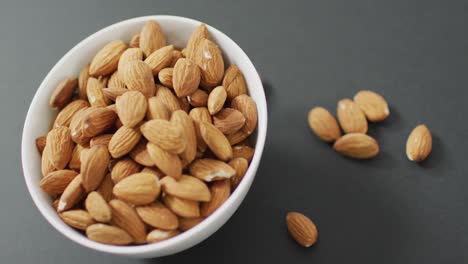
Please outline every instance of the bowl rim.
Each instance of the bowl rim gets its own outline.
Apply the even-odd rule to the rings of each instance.
[[[196,226],[184,232],[177,236],[167,240],[152,244],[123,246],[109,245],[96,242],[89,239],[84,235],[66,228],[48,213],[45,207],[46,206],[40,199],[33,180],[33,176],[29,174],[28,165],[28,158],[26,154],[31,151],[37,151],[34,146],[30,146],[26,143],[30,129],[27,125],[31,123],[32,109],[39,99],[38,97],[45,88],[47,81],[60,66],[70,59],[70,56],[83,46],[89,45],[91,41],[108,31],[112,31],[117,29],[124,24],[152,20],[171,20],[196,24],[201,24],[202,22],[189,18],[179,16],[163,15],[151,15],[127,19],[107,26],[93,33],[79,42],[64,55],[50,70],[39,86],[32,100],[27,113],[23,129],[22,138],[21,154],[23,173],[27,188],[34,203],[46,220],[58,231],[71,240],[85,247],[103,252],[126,256],[147,255],[160,251],[167,251],[160,255],[166,255],[178,252],[189,248],[201,242],[216,232],[216,230],[212,232],[207,231],[210,225],[220,220],[224,214],[226,220],[218,228],[224,225],[238,208],[249,190],[256,173],[263,152],[266,139],[267,123],[267,106],[263,86],[259,75],[250,59],[244,51],[228,36],[219,30],[207,24],[206,25],[211,33],[226,39],[231,43],[233,48],[238,50],[245,58],[245,62],[249,68],[251,68],[256,77],[254,81],[258,85],[260,100],[256,100],[258,115],[257,133],[256,146],[253,158],[243,180],[222,206]],[[196,236],[204,238],[198,240],[195,238]],[[176,249],[182,245],[183,249]]]

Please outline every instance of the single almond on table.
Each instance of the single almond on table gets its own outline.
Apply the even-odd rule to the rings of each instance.
[[[120,181],[114,186],[113,193],[115,196],[124,201],[137,205],[141,205],[148,204],[154,201],[159,196],[160,192],[160,184],[158,178],[151,174],[147,173],[137,173],[124,178]]]
[[[59,194],[61,194],[75,177],[79,174],[78,173],[72,170],[60,170],[49,173],[48,175],[41,179],[39,185],[43,191],[52,195]]]
[[[155,91],[155,85],[151,69],[145,62],[137,60],[133,60],[128,62],[123,65],[121,70],[120,75],[123,81],[129,90],[137,91],[141,92],[144,96],[148,98],[154,95]]]
[[[81,100],[76,100],[71,102],[62,109],[58,114],[55,120],[54,125],[55,128],[62,126],[68,127],[69,126],[74,115],[79,111],[84,108],[89,107],[89,103],[87,101]]]
[[[188,59],[182,58],[177,61],[174,67],[172,84],[175,92],[178,97],[188,96],[192,94],[197,90],[200,83],[201,76],[200,69],[194,62]]]
[[[171,112],[167,107],[161,100],[160,98],[156,97],[152,97],[148,99],[148,110],[146,115],[148,120],[156,119],[160,119],[169,120],[171,115]]]
[[[341,136],[341,132],[338,124],[335,118],[329,111],[322,107],[315,107],[311,109],[308,115],[308,119],[309,125],[313,132],[322,140],[326,142],[333,142]]]
[[[224,62],[221,51],[217,45],[211,41],[207,39],[202,39],[199,44],[194,53],[193,60],[201,69],[201,86],[206,89],[210,90],[220,84],[223,78],[224,74]]]
[[[148,205],[140,206],[136,207],[136,212],[145,223],[153,227],[162,229],[167,230],[174,230],[178,228],[179,222],[177,216],[173,213],[165,206],[161,202],[156,202]]]
[[[123,52],[118,62],[118,70],[122,71],[124,65],[128,62],[134,60],[138,60],[142,61],[143,59],[143,53],[141,49],[137,48],[129,48]]]
[[[211,193],[211,199],[210,201],[201,203],[200,210],[202,216],[207,217],[210,215],[217,209],[226,201],[229,196],[231,192],[230,182],[229,178],[225,180],[221,180],[213,182],[210,189]]]
[[[90,147],[96,146],[99,145],[108,146],[111,139],[113,135],[114,134],[101,134],[101,135],[94,137],[90,140]]]
[[[52,165],[57,169],[64,169],[70,160],[74,146],[73,142],[71,138],[71,132],[69,128],[65,127],[59,127],[52,130],[48,133],[47,138],[48,158]]]
[[[85,201],[85,207],[91,217],[95,220],[99,222],[108,222],[111,220],[112,216],[111,210],[109,206],[102,196],[97,192],[93,191],[94,192],[89,193]]]
[[[170,89],[161,85],[157,85],[157,91],[155,95],[155,97],[163,103],[171,113],[177,110],[181,110],[180,104],[177,97],[174,94]]]
[[[121,228],[130,234],[133,238],[137,244],[145,243],[146,238],[146,233],[145,226],[137,214],[134,208],[133,208],[124,202],[120,200],[114,199],[109,202],[112,214],[112,218],[111,223]]]
[[[39,136],[41,137],[37,137],[35,141],[37,149],[40,154],[42,154],[46,145],[47,136]]]
[[[112,168],[111,173],[111,177],[113,182],[116,183],[120,182],[123,179],[131,175],[139,172],[141,168],[141,166],[130,158],[124,158],[122,159],[117,161]]]
[[[194,58],[195,51],[199,46],[202,40],[208,38],[208,32],[207,28],[205,24],[200,24],[197,28],[192,34],[188,42],[186,47],[185,52],[186,57],[193,60]]]
[[[158,74],[158,78],[161,84],[167,87],[172,88],[173,88],[173,81],[172,83],[173,78],[173,74],[174,68],[166,68],[161,70],[160,70]]]
[[[156,243],[171,238],[180,234],[180,231],[176,230],[169,230],[171,231],[163,230],[156,229],[147,234],[147,242],[150,243]]]
[[[196,107],[198,108],[194,108],[189,112],[189,116],[193,119],[195,127],[197,139],[197,147],[199,151],[203,152],[205,151],[207,147],[206,143],[202,137],[201,135],[200,128],[200,122],[207,122],[212,123],[212,118],[207,108],[205,107]]]
[[[364,113],[369,121],[378,122],[382,121],[388,117],[390,113],[388,105],[385,99],[380,95],[372,91],[367,90],[363,90],[358,92],[354,97],[354,102],[359,105],[360,108]]]
[[[174,125],[170,122],[165,120],[160,119],[156,119],[144,123],[141,127],[141,131],[145,138],[150,142],[169,152],[176,154],[182,153],[186,147],[186,140],[184,136],[183,132],[179,127]]]
[[[376,140],[369,136],[365,134],[357,133],[351,133],[345,135],[341,137],[335,142],[333,146],[334,150],[345,156],[358,159],[368,159],[376,156],[379,152],[379,146]]]
[[[147,145],[147,150],[151,159],[156,166],[163,172],[167,175],[176,178],[174,179],[179,179],[182,175],[182,164],[180,159],[177,154],[171,153],[150,142]]]
[[[246,120],[244,127],[241,130],[249,135],[254,131],[257,125],[258,116],[257,111],[257,109],[255,101],[249,96],[245,94],[236,97],[232,100],[231,104],[231,108],[235,109],[241,112],[244,116]]]
[[[222,86],[218,86],[211,91],[208,98],[207,106],[209,111],[211,115],[214,115],[220,111],[223,107],[226,100],[227,96],[226,90]]]
[[[213,125],[210,123],[203,121],[200,124],[200,133],[203,139],[211,150],[219,159],[223,161],[227,161],[232,158],[232,148],[226,136]]]
[[[109,173],[104,178],[99,186],[96,190],[103,198],[106,202],[108,202],[113,199],[113,192],[112,194],[114,184]]]
[[[233,64],[231,65],[230,65],[226,71],[222,82],[222,86],[226,89],[227,95],[228,100],[231,100],[238,96],[243,94],[247,94],[247,88],[245,80],[243,75],[237,65]]]
[[[95,223],[93,219],[87,211],[79,209],[75,210],[71,210],[63,212],[59,214],[60,218],[67,224],[77,229],[82,230],[86,230],[87,227]]]
[[[179,218],[179,230],[184,231],[186,231],[192,228],[202,222],[205,218],[203,217],[198,217],[196,218]]]
[[[233,146],[233,158],[237,158],[240,157],[244,158],[249,162],[251,162],[252,159],[255,151],[253,148],[247,145],[235,145],[237,146]]]
[[[315,225],[309,218],[302,214],[297,212],[289,212],[286,217],[287,227],[290,234],[296,241],[299,244],[304,247],[309,247],[313,245],[317,240],[318,234],[317,229]]]
[[[145,166],[150,167],[155,165],[148,153],[147,148],[147,141],[143,136],[140,141],[129,154],[132,159],[139,164]]]
[[[221,161],[213,159],[198,159],[192,163],[189,169],[190,170],[190,174],[204,181],[208,182],[230,178],[234,176],[236,172],[232,167],[225,163]]]
[[[127,45],[122,41],[116,40],[110,42],[103,47],[95,56],[91,62],[89,70],[89,74],[92,76],[102,76],[107,75],[113,72],[117,69],[119,59],[123,52],[127,49]]]
[[[92,147],[85,152],[81,154],[81,167],[80,171],[82,178],[82,184],[85,190],[88,192],[95,190],[100,184],[107,172],[108,167],[107,166],[110,160],[110,155],[107,148],[101,145]]]
[[[217,114],[213,116],[213,123],[215,127],[219,129],[222,133],[226,135],[231,134],[241,129],[245,124],[246,120],[243,114],[239,111],[235,109],[231,108],[222,108]]]
[[[123,83],[123,79],[118,71],[115,71],[110,77],[108,81],[107,87],[110,88],[116,88],[114,89],[125,88],[126,90],[126,86],[124,82]],[[114,99],[116,98],[112,99],[110,100],[116,100]]]
[[[199,202],[195,201],[188,200],[165,194],[163,197],[164,204],[174,213],[179,216],[189,218],[195,217],[199,217],[200,213]]]
[[[94,241],[107,244],[116,245],[127,245],[133,242],[133,238],[124,230],[120,228],[114,226],[103,224],[97,223],[99,224],[94,224],[90,226],[86,229],[86,234],[88,238]]]
[[[197,148],[197,139],[194,122],[190,116],[185,112],[181,110],[176,110],[178,111],[173,112],[171,119],[171,123],[179,127],[179,130],[183,131],[186,143],[186,146],[184,150],[180,155],[182,159],[190,163],[195,159]]]
[[[62,108],[69,103],[72,98],[73,95],[78,83],[78,79],[74,78],[66,78],[61,82],[59,83],[52,94],[51,98],[50,99],[50,107],[54,109],[61,108]]]
[[[164,177],[161,181],[162,190],[167,194],[177,197],[189,200],[198,201],[203,201],[205,202],[210,201],[211,197],[210,191],[207,185],[202,181],[194,177],[187,175],[183,175],[180,179],[176,181],[175,179],[169,176]]]
[[[89,64],[85,66],[84,66],[80,72],[78,80],[78,88],[79,86],[78,92],[79,98],[85,100],[87,99],[87,84],[89,76],[89,69],[90,65]]]
[[[155,21],[151,20],[146,23],[143,27],[140,33],[139,45],[140,49],[144,52],[145,56],[148,56],[155,51],[165,46],[166,44],[165,36],[164,35],[159,24]]]
[[[196,91],[189,96],[187,98],[190,105],[194,107],[206,107],[208,102],[208,98],[210,96],[204,90],[198,89]]]
[[[422,124],[423,125],[419,125],[413,129],[408,138],[406,146],[406,153],[409,160],[419,162],[425,160],[432,151],[432,136],[429,130],[426,125]]]
[[[145,63],[149,65],[152,70],[152,75],[157,76],[160,71],[165,68],[169,67],[172,61],[172,57],[173,45],[169,45],[158,49],[152,53],[145,59]]]
[[[59,202],[57,207],[57,211],[60,212],[67,210],[71,208],[77,204],[84,196],[85,195],[85,191],[82,186],[82,176],[78,175],[71,181],[65,189],[63,193],[60,197]]]
[[[347,133],[366,133],[368,129],[368,124],[365,115],[357,104],[349,99],[343,99],[338,102],[337,113],[338,119],[342,129]]]
[[[234,176],[230,178],[231,184],[232,189],[235,189],[237,187],[244,176],[248,168],[248,161],[244,158],[240,157],[232,159],[229,163],[229,167],[230,165],[235,171],[235,172]]]

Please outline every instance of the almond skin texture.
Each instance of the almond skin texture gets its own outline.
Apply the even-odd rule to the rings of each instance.
[[[431,133],[427,127],[427,126],[422,124],[413,129],[411,133],[408,138],[406,146],[406,153],[409,160],[419,162],[425,160],[432,151],[432,137]]]
[[[227,135],[227,137],[232,146],[239,143],[245,140],[251,134],[249,134],[245,132],[241,129],[231,134]]]
[[[201,86],[206,89],[210,90],[218,85],[222,81],[224,73],[224,63],[221,51],[217,45],[211,41],[207,39],[202,39],[194,54],[193,61],[200,67],[201,71]]]
[[[205,122],[212,123],[212,118],[207,108],[205,107],[196,107],[198,108],[194,108],[189,112],[189,116],[193,119],[195,126],[196,133],[197,139],[197,147],[199,151],[203,152],[206,150],[207,146],[201,135],[200,128],[200,124],[201,122]]]
[[[177,50],[173,50],[172,55],[172,60],[170,66],[172,68],[174,67],[177,62],[180,58],[184,58],[183,53],[182,55],[181,51]]]
[[[95,56],[92,61],[90,65],[89,72],[91,76],[102,76],[107,75],[113,72],[117,69],[119,59],[122,54],[127,48],[126,44],[120,40],[116,40],[109,43],[102,48]]]
[[[231,104],[231,108],[235,109],[241,112],[244,116],[246,120],[244,127],[243,126],[242,131],[249,135],[254,131],[257,125],[258,115],[255,101],[249,96],[247,95],[240,95],[238,96],[232,100]]]
[[[131,39],[129,45],[131,48],[135,48],[139,47],[140,39],[140,34],[135,34]]]
[[[209,96],[204,90],[198,89],[194,92],[194,93],[187,97],[189,104],[194,107],[206,107],[208,102],[208,98]]]
[[[232,189],[235,189],[237,187],[244,176],[248,168],[248,161],[244,158],[240,157],[232,159],[229,163],[229,167],[230,166],[235,170],[235,174],[234,176],[230,178],[231,184]]]
[[[369,136],[365,134],[357,133],[351,133],[343,136],[336,141],[333,146],[334,150],[345,156],[352,158],[359,159],[369,159],[376,156],[379,152],[379,146],[376,140]]]
[[[177,181],[173,178],[169,176],[164,177],[161,181],[162,190],[166,193],[173,196],[189,200],[198,201],[203,201],[205,202],[210,201],[211,197],[210,191],[207,185],[202,181],[194,177],[188,175],[184,175]]]
[[[165,46],[166,42],[164,35],[159,25],[156,21],[148,21],[143,27],[140,33],[139,46],[144,53],[146,57],[155,51]]]
[[[181,217],[191,218],[194,217],[200,217],[200,212],[199,203],[200,202],[183,199],[169,195],[163,195],[163,199],[164,203],[172,212]]]
[[[77,86],[78,82],[78,79],[74,78],[66,78],[61,82],[59,83],[52,94],[51,98],[50,99],[50,107],[54,109],[61,108],[62,108],[69,103]]]
[[[333,142],[341,136],[341,132],[337,122],[333,115],[329,111],[322,107],[315,107],[311,109],[308,115],[308,119],[309,125],[312,131],[322,140],[326,142]]]
[[[372,91],[367,90],[363,90],[358,92],[354,97],[354,102],[359,105],[360,108],[364,113],[369,121],[374,122],[379,122],[384,120],[388,117],[390,113],[388,105],[385,99],[380,95]]]
[[[160,230],[156,229],[147,234],[147,242],[150,243],[156,243],[171,238],[180,234],[180,231],[176,230],[167,231],[165,230]]]
[[[42,190],[52,195],[61,194],[72,180],[78,175],[78,173],[72,170],[60,170],[49,173],[46,177],[42,178],[39,184]]]
[[[143,94],[138,91],[128,91],[116,99],[116,106],[118,115],[123,125],[131,128],[134,127],[143,120],[146,114],[147,110],[147,100]]]
[[[286,217],[287,227],[290,234],[296,241],[299,244],[304,247],[309,247],[313,245],[317,240],[318,235],[316,226],[309,218],[302,214],[297,212],[289,212]]]
[[[151,174],[145,173],[138,173],[129,176],[125,178],[120,181],[114,186],[113,193],[115,196],[124,201],[137,205],[141,205],[148,204],[154,201],[159,196],[160,192],[160,186],[158,178]]]
[[[87,84],[89,76],[89,69],[90,65],[88,64],[82,69],[79,75],[78,82],[79,89],[78,92],[79,98],[85,100],[87,99]]]
[[[222,86],[226,89],[227,95],[228,100],[231,100],[238,96],[243,94],[247,94],[247,88],[245,80],[243,75],[237,65],[234,64],[229,66],[225,73],[225,75],[223,79]]]
[[[150,142],[169,152],[176,154],[182,153],[185,149],[186,145],[186,141],[182,130],[178,126],[174,126],[171,122],[164,120],[160,119],[156,119],[147,122],[141,126],[141,131],[145,138]]]
[[[160,179],[165,176],[165,174],[157,168],[155,167],[146,167],[140,172],[145,173],[149,173],[154,175]]]
[[[232,153],[232,148],[226,136],[213,125],[210,123],[202,121],[200,124],[200,133],[203,139],[211,150],[219,159],[223,161],[227,161],[231,159],[233,154]]]
[[[173,73],[173,77],[172,82],[174,90],[177,96],[180,97],[188,96],[192,94],[197,90],[200,83],[201,76],[200,69],[195,63],[188,59],[182,58],[177,61],[174,67]]]
[[[209,111],[211,115],[214,115],[220,111],[223,107],[226,100],[227,96],[226,90],[222,86],[218,86],[211,91],[208,98],[207,106]]]
[[[82,179],[81,175],[78,175],[71,181],[65,189],[63,193],[60,197],[57,208],[57,211],[60,212],[67,210],[71,208],[77,204],[84,196],[85,192],[82,186]]]
[[[144,223],[142,222],[134,209],[124,202],[120,200],[115,199],[111,201],[110,200],[109,204],[112,214],[112,219],[111,223],[121,228],[130,234],[134,239],[137,244],[145,243],[146,237],[146,232]]]
[[[240,157],[244,158],[249,162],[252,160],[255,150],[251,147],[247,145],[237,145],[233,147],[233,158],[237,158]]]
[[[128,89],[141,92],[144,96],[148,98],[154,95],[155,91],[155,85],[151,69],[145,62],[137,60],[133,60],[126,63],[122,66],[122,70],[120,73],[122,79]]]
[[[71,138],[71,132],[69,128],[65,127],[61,127],[53,129],[49,132],[47,138],[48,158],[52,165],[57,169],[62,169],[66,167],[71,158],[72,152],[74,147],[73,142]]]
[[[231,134],[241,129],[245,124],[246,120],[243,114],[239,111],[235,109],[231,108],[222,108],[217,114],[213,116],[213,123],[215,127],[219,129],[222,133],[226,135]]]
[[[112,180],[115,184],[119,182],[123,179],[131,175],[139,172],[141,168],[141,166],[130,158],[125,158],[116,162],[112,168],[111,172],[111,176]]]
[[[113,197],[112,191],[114,185],[112,180],[110,174],[107,174],[102,181],[100,185],[96,191],[101,195],[106,202],[109,202]]]
[[[143,53],[141,49],[137,48],[129,48],[123,52],[118,62],[118,70],[122,71],[124,65],[128,62],[134,60],[138,60],[142,61],[143,59]]]
[[[121,77],[119,72],[117,71],[113,73],[109,79],[107,86],[109,88],[126,88],[125,84],[123,81],[122,77]],[[115,100],[114,98],[113,100]]]
[[[158,168],[167,175],[176,178],[174,179],[179,179],[182,175],[182,164],[180,159],[177,154],[174,154],[164,150],[158,146],[152,143],[147,143],[147,150],[151,159]]]
[[[155,165],[148,153],[147,148],[147,140],[143,137],[140,141],[129,154],[132,159],[139,164],[145,166],[150,167]]]
[[[90,147],[96,146],[98,145],[102,145],[107,147],[108,146],[111,139],[113,135],[114,134],[103,134],[92,138],[90,142]]]
[[[80,158],[82,150],[86,149],[82,146],[78,144],[74,147],[71,158],[68,165],[70,168],[71,169],[79,171],[81,166],[81,162]]]
[[[173,47],[172,45],[168,45],[157,50],[152,53],[145,59],[145,63],[147,63],[150,67],[154,76],[157,76],[160,71],[165,68],[169,67],[172,61],[172,55]]]
[[[349,99],[343,99],[338,102],[337,110],[337,114],[339,122],[342,128],[345,133],[366,133],[368,128],[367,120],[364,114],[358,105]]]
[[[57,116],[54,123],[54,127],[56,128],[62,126],[68,127],[69,126],[74,115],[80,110],[85,108],[89,106],[88,102],[83,100],[76,100],[71,102],[62,109]]]
[[[227,179],[233,177],[236,172],[232,167],[225,163],[221,161],[213,159],[199,159],[192,163],[189,169],[190,170],[190,174],[204,181],[209,182],[217,180]]]
[[[172,83],[173,78],[173,74],[174,68],[165,68],[158,72],[158,78],[161,84],[167,87],[172,88],[173,88],[173,81]]]
[[[199,218],[179,218],[179,230],[184,231],[186,231],[192,228],[202,222],[205,218],[201,217],[197,217]]]
[[[87,227],[95,223],[93,219],[88,212],[84,210],[79,209],[77,210],[72,210],[63,212],[59,214],[60,218],[67,224],[77,229],[82,230],[86,230]]]
[[[99,222],[108,222],[110,221],[112,217],[111,210],[109,206],[102,196],[97,192],[93,192],[89,193],[85,201],[85,207],[91,217],[95,220]]]
[[[186,57],[193,60],[194,58],[195,51],[199,46],[201,41],[204,39],[208,38],[208,31],[205,24],[201,24],[192,34],[187,44],[187,46],[185,50]]]
[[[106,244],[117,245],[127,245],[133,242],[133,239],[127,232],[120,228],[114,226],[103,224],[96,224],[89,226],[86,230],[86,234],[88,238],[94,241]]]
[[[129,91],[129,90],[125,88],[109,87],[111,88],[106,88],[102,89],[104,96],[110,101],[116,101],[118,97]]]
[[[167,106],[162,102],[160,98],[156,97],[152,97],[148,99],[148,108],[147,115],[146,115],[149,120],[156,119],[170,120],[171,113]]]
[[[211,193],[211,200],[208,202],[201,203],[200,209],[202,217],[207,217],[210,215],[217,209],[226,201],[229,196],[231,192],[230,181],[229,179],[225,179],[227,180],[222,180],[216,181],[212,184],[210,189]]]
[[[197,149],[197,139],[194,122],[190,116],[185,112],[181,110],[176,110],[172,115],[171,119],[171,123],[179,127],[179,129],[183,132],[186,142],[186,146],[184,151],[180,154],[181,158],[187,162],[187,163],[191,163],[195,158]]]
[[[148,205],[136,207],[136,212],[145,223],[153,227],[162,229],[167,230],[174,230],[178,228],[179,222],[177,216],[173,213],[165,206],[161,202],[157,202]]]
[[[166,87],[159,85],[157,85],[157,91],[155,96],[165,105],[170,112],[171,113],[177,110],[181,110],[180,104],[177,98],[173,93],[171,90]]]
[[[80,172],[83,178],[83,182],[82,184],[85,190],[88,192],[95,190],[100,184],[107,172],[108,167],[107,166],[110,160],[110,156],[108,150],[105,146],[98,145],[91,148],[85,152],[81,154],[81,168]]]

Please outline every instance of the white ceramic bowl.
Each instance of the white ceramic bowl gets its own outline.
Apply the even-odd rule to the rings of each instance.
[[[237,44],[227,36],[215,28],[208,26],[210,35],[222,50],[227,65],[233,63],[238,65],[245,77],[250,95],[256,102],[258,111],[258,128],[254,135],[256,144],[254,157],[246,174],[240,184],[225,203],[209,217],[195,227],[171,239],[154,244],[135,246],[115,246],[102,244],[89,240],[83,235],[67,225],[60,219],[51,205],[52,199],[39,188],[39,182],[41,178],[40,157],[35,145],[36,138],[47,133],[49,125],[56,112],[49,108],[49,98],[53,90],[60,81],[66,77],[73,76],[78,76],[82,67],[89,63],[96,52],[107,43],[112,40],[120,39],[128,42],[134,34],[138,32],[147,20],[155,20],[160,24],[169,43],[179,47],[185,46],[191,34],[201,22],[186,18],[171,16],[148,16],[126,20],[107,27],[93,34],[79,43],[60,59],[47,75],[38,89],[32,101],[25,121],[22,140],[22,161],[25,180],[33,200],[40,211],[50,224],[68,238],[86,247],[103,252],[134,257],[155,257],[173,254],[191,247],[199,243],[217,231],[231,216],[242,202],[250,187],[257,171],[264,147],[267,128],[267,107],[263,87],[258,74],[249,58]]]

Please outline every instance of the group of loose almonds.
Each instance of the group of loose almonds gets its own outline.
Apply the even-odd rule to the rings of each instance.
[[[254,150],[249,143],[249,137],[257,127],[257,110],[255,102],[247,94],[246,81],[237,65],[230,65],[226,71],[221,51],[217,45],[211,41],[206,27],[203,23],[193,33],[186,47],[181,51],[166,43],[165,37],[157,21],[148,21],[128,45],[120,40],[109,42],[97,53],[89,65],[84,67],[78,78],[67,78],[60,83],[51,96],[50,107],[60,110],[47,135],[37,138],[36,143],[42,157],[42,179],[39,186],[55,199],[53,205],[64,222],[77,229],[85,232],[89,239],[103,243],[119,245],[152,243],[167,239],[191,228],[210,215],[223,204],[242,179],[253,156]]]
[[[366,134],[368,129],[368,121],[373,122],[379,122],[385,120],[390,114],[388,104],[382,96],[372,91],[364,90],[359,92],[355,95],[353,100],[347,99],[343,99],[338,102],[337,110],[338,122],[332,114],[323,107],[316,107],[310,110],[308,117],[309,124],[313,132],[322,140],[326,142],[334,142],[333,149],[347,157],[359,159],[367,159],[375,157],[379,152],[379,145],[375,139]],[[432,137],[428,128],[424,125],[418,125],[411,133],[407,141],[406,152],[409,159],[413,161],[422,161],[429,155],[432,149]],[[341,129],[344,131],[345,135],[341,136]]]

